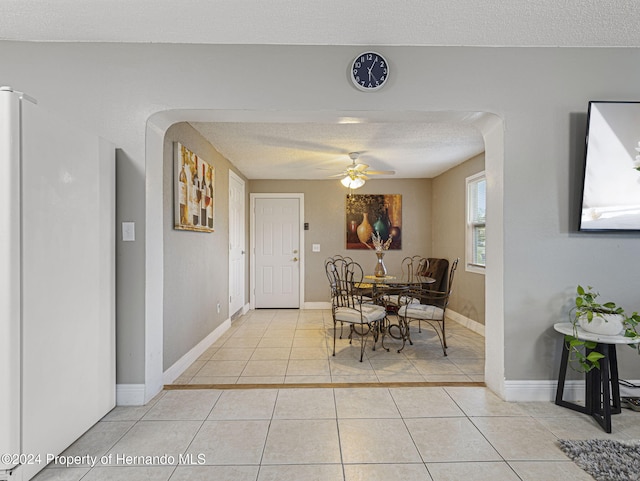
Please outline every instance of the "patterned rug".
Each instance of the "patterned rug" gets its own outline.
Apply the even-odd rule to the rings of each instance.
[[[640,441],[632,442],[626,442],[603,439],[595,439],[593,440],[559,440],[560,447],[575,463],[598,481],[640,481]]]

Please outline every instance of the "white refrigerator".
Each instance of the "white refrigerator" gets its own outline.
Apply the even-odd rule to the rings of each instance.
[[[51,114],[29,97],[8,87],[0,87],[0,480],[27,481],[46,466],[51,457],[60,454],[115,406],[115,150],[111,144]]]

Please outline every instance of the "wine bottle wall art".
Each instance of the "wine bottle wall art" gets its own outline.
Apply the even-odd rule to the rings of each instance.
[[[213,166],[177,141],[174,145],[174,180],[175,184],[174,191],[174,228],[180,230],[186,230],[202,232],[214,232],[215,202],[215,170]]]

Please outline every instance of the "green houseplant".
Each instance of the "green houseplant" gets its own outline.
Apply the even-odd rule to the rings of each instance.
[[[594,350],[586,354],[585,350],[590,350],[596,347],[596,342],[579,340],[577,334],[577,328],[581,327],[585,330],[605,335],[617,335],[622,334],[626,337],[637,338],[640,334],[637,329],[640,322],[640,316],[636,311],[629,315],[622,308],[610,301],[603,303],[598,302],[599,293],[594,291],[591,285],[586,288],[577,285],[575,303],[571,310],[571,321],[574,327],[574,335],[566,335],[565,340],[570,356],[570,365],[577,370],[588,372],[594,368],[600,368],[599,360],[604,356]],[[639,350],[638,344],[630,344],[634,349]]]

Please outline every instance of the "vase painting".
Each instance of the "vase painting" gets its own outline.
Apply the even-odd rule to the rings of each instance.
[[[384,242],[391,238],[389,250],[398,250],[402,248],[402,195],[398,194],[349,194],[346,200],[346,249],[374,249],[371,237],[375,232],[381,239]]]
[[[359,240],[362,244],[367,244],[371,238],[374,229],[369,222],[367,214],[363,212],[362,217],[362,221],[357,228],[357,236]]]

